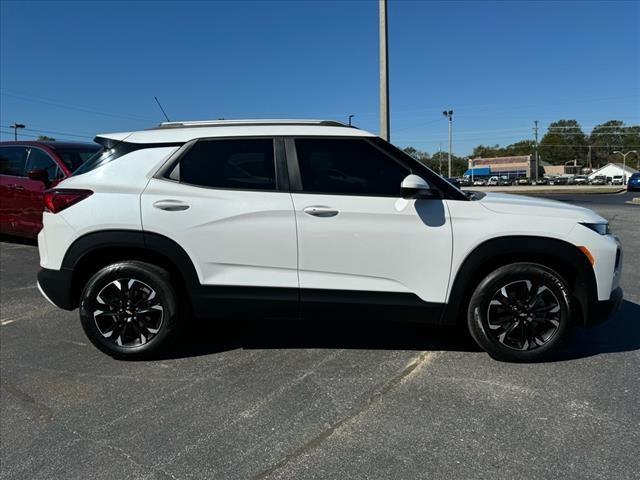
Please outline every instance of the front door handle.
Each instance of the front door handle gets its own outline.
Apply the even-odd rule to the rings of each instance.
[[[191,205],[178,200],[169,199],[165,200],[160,200],[153,203],[153,206],[158,209],[168,211],[183,211],[189,209]]]
[[[323,206],[309,206],[305,208],[304,207],[303,211],[308,214],[313,216],[320,217],[333,217],[338,215],[339,211],[331,207]]]

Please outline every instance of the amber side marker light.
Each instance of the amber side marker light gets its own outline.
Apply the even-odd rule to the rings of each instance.
[[[595,264],[595,259],[589,250],[586,246],[581,246],[577,248],[579,248],[587,258],[592,266],[596,265]]]

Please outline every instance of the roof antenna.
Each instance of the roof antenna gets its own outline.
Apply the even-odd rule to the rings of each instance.
[[[162,112],[168,123],[170,120],[162,106],[159,101],[157,97],[158,96],[154,96],[154,98]]]

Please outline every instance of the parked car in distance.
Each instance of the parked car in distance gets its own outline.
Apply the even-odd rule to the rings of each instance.
[[[489,178],[487,184],[489,186],[498,186],[499,184],[499,177],[497,176],[493,176]]]
[[[611,185],[623,185],[623,176],[621,175],[614,175],[612,178]]]
[[[520,177],[519,179],[518,177],[517,184],[520,185],[530,185],[531,183],[529,178],[525,177]]]
[[[459,182],[461,186],[469,186],[471,185],[471,181],[470,177],[465,177],[467,176],[463,177],[462,177]]]
[[[513,185],[513,181],[508,177],[506,176],[502,176],[499,178],[498,185],[501,186],[511,186]]]
[[[0,233],[10,235],[34,238],[42,228],[43,192],[47,189],[55,186],[64,179],[100,149],[100,145],[93,143],[63,142],[59,141],[46,142],[26,141],[24,142],[0,142],[0,196],[2,203],[0,210]]]
[[[484,179],[477,179],[473,181],[473,186],[485,186],[487,185],[487,181]]]
[[[577,185],[585,185],[588,183],[588,179],[586,176],[580,175],[578,175],[574,177],[574,184]]]
[[[558,177],[557,177],[550,179],[549,184],[552,185],[567,185],[568,183],[568,177],[560,176]]]
[[[630,191],[636,191],[640,190],[640,173],[634,173],[629,177],[627,185],[627,190]]]
[[[38,235],[41,269],[38,275],[38,288],[49,301],[68,310],[79,308],[80,322],[92,344],[114,357],[131,358],[152,354],[167,345],[187,318],[220,319],[246,317],[294,319],[340,317],[345,323],[354,318],[379,318],[465,326],[479,345],[498,360],[536,361],[556,350],[575,325],[587,325],[603,321],[621,305],[622,249],[603,217],[587,209],[543,199],[482,192],[466,194],[410,156],[371,133],[334,121],[255,120],[168,123],[145,131],[98,135],[104,149],[45,195],[44,229]]]
[[[603,175],[599,175],[590,180],[591,185],[605,185],[606,183],[606,177]]]
[[[534,185],[547,185],[548,183],[548,179],[544,177],[539,177],[537,180],[533,180],[532,183]]]

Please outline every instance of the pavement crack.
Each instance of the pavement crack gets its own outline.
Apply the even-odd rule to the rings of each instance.
[[[5,390],[16,398],[21,405],[34,417],[40,420],[47,422],[51,421],[53,417],[53,413],[50,408],[33,397],[8,380],[4,380],[2,384]]]
[[[388,393],[400,384],[404,383],[414,377],[420,369],[432,362],[440,352],[425,351],[420,354],[409,362],[406,367],[363,400],[356,406],[349,415],[335,422],[331,425],[278,462],[267,469],[252,477],[252,480],[261,480],[269,477],[289,464],[296,459],[319,447],[327,439],[350,423],[354,421],[378,402]]]

